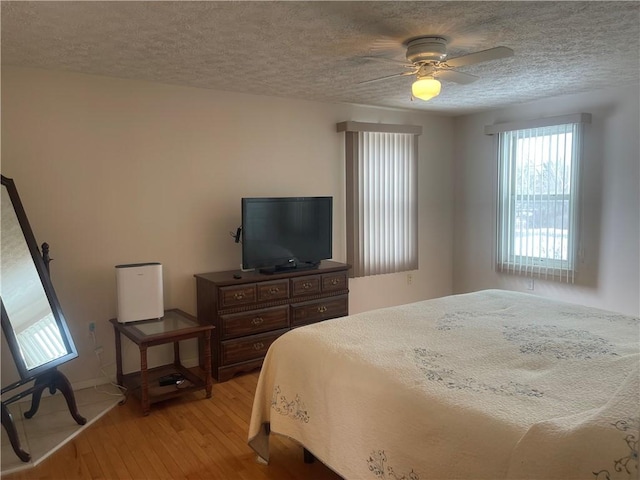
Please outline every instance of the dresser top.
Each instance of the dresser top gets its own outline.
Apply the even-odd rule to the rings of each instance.
[[[248,271],[234,270],[204,273],[193,275],[198,279],[202,279],[220,285],[233,285],[257,282],[261,282],[288,278],[322,274],[346,270],[350,269],[350,265],[330,260],[323,260],[317,268],[298,271],[294,269],[271,274],[267,274],[261,273],[257,270]],[[234,276],[240,276],[240,278],[234,278]]]

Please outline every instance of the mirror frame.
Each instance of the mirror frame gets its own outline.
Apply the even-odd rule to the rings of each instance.
[[[1,184],[6,188],[27,245],[29,251],[60,332],[63,341],[67,351],[65,355],[30,369],[26,365],[22,354],[8,314],[0,297],[1,315],[1,325],[16,366],[22,380],[30,379],[47,371],[61,364],[78,357],[77,351],[73,341],[44,261],[37,244],[13,180],[2,175]]]

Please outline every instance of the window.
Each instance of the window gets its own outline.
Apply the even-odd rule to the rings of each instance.
[[[338,132],[345,132],[346,157],[347,261],[352,266],[351,275],[357,277],[413,270],[418,269],[417,145],[422,128],[418,126],[390,125],[354,122],[338,123]]]
[[[498,157],[499,167],[498,190],[497,267],[499,271],[546,278],[556,278],[570,282],[574,281],[579,240],[579,194],[580,166],[582,154],[582,125],[591,119],[587,113],[519,124],[488,126],[485,133],[498,133]]]
[[[61,336],[59,328],[51,311],[48,315],[34,322],[19,332],[16,330],[16,336],[18,340],[18,345],[25,362],[27,369],[31,369],[43,364],[61,357],[67,354],[67,349]]]

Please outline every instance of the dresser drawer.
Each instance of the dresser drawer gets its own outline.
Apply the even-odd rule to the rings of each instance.
[[[231,340],[222,341],[220,354],[221,356],[221,365],[229,365],[240,362],[257,359],[264,357],[270,345],[280,336],[288,331],[288,328],[279,330],[263,334],[249,336]]]
[[[204,273],[195,275],[197,282],[197,315],[199,321],[213,324],[215,328],[211,337],[211,375],[220,382],[228,380],[236,375],[252,371],[260,367],[271,344],[280,336],[293,328],[348,314],[349,265],[328,260],[321,262],[316,269],[305,271],[294,270],[278,272],[274,275],[266,275],[258,271],[247,272],[229,271]],[[203,364],[203,339],[199,343],[200,364]]]
[[[224,309],[225,308],[250,304],[256,301],[256,284],[248,284],[246,285],[240,285],[236,286],[222,287],[219,289],[220,303],[220,308]]]
[[[346,290],[348,287],[348,280],[346,272],[335,272],[337,273],[326,274],[322,275],[322,292],[329,292],[342,290]]]
[[[264,282],[257,284],[257,297],[259,302],[272,300],[287,299],[289,296],[289,281],[285,279],[283,280]]]
[[[321,293],[321,275],[314,275],[312,276],[299,277],[291,279],[291,288],[293,297]]]
[[[289,327],[289,306],[282,306],[233,314],[220,315],[221,325],[221,333],[222,339],[226,339],[241,336],[250,335],[267,331]]]
[[[323,299],[293,304],[291,306],[291,320],[292,326],[298,326],[337,317],[348,315],[348,298],[347,294]]]

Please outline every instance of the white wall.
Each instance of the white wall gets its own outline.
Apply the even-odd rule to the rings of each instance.
[[[449,294],[452,290],[452,119],[402,111],[281,99],[60,72],[2,67],[2,174],[14,179],[38,242],[48,241],[52,249],[52,278],[81,357],[61,367],[76,385],[100,376],[87,324],[95,321],[98,343],[104,347],[106,364],[114,361],[113,334],[108,320],[116,315],[115,264],[156,261],[164,263],[165,306],[195,313],[195,273],[238,268],[241,250],[228,234],[240,224],[240,199],[244,196],[330,195],[334,197],[334,260],[345,261],[343,134],[336,133],[335,123],[346,120],[423,125],[419,148],[420,266],[409,286],[405,274],[388,275],[351,281],[351,311],[355,312]],[[16,375],[3,348],[2,384],[7,385]],[[136,367],[136,349],[125,344],[128,370]],[[155,365],[171,351],[160,349],[149,361]]]
[[[495,202],[497,163],[493,137],[484,135],[484,126],[496,123],[582,112],[591,113],[593,118],[585,136],[585,161],[583,167],[582,257],[575,285],[535,279],[533,293],[635,315],[640,315],[640,150],[639,89],[637,85],[627,88],[566,96],[525,104],[502,110],[460,117],[455,120],[454,175],[455,218],[454,223],[454,292],[459,293],[488,288],[501,288],[526,291],[524,278],[495,272],[494,261]]]

